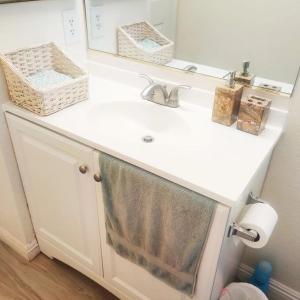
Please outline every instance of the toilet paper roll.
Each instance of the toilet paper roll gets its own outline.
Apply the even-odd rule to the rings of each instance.
[[[257,240],[252,242],[242,238],[243,243],[252,248],[260,248],[264,247],[267,243],[273,231],[278,219],[278,216],[276,212],[269,204],[265,203],[258,203],[252,204],[247,206],[247,210],[242,218],[239,223],[240,226],[248,230],[253,230],[257,232],[259,236],[258,236]]]

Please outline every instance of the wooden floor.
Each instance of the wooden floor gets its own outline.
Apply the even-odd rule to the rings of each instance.
[[[32,262],[28,262],[17,254],[7,246],[0,241],[0,300],[88,300],[116,300],[118,299],[99,285],[78,272],[60,262],[55,260],[51,260],[42,254],[35,258]]]

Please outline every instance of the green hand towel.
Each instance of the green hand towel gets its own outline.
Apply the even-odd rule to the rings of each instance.
[[[106,154],[102,153],[100,157],[100,168],[103,179],[102,186],[106,220],[107,242],[121,256],[142,267],[158,278],[174,288],[192,297],[194,293],[198,269],[213,217],[216,203],[212,200],[167,180]]]

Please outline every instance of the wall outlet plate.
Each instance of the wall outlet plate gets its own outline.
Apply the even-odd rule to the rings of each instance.
[[[63,24],[65,39],[66,44],[71,44],[78,43],[80,40],[79,24],[78,17],[76,10],[66,10],[68,11],[63,11]]]
[[[91,28],[92,38],[100,38],[104,37],[103,23],[102,10],[103,9],[102,6],[92,6],[90,9],[90,22]]]

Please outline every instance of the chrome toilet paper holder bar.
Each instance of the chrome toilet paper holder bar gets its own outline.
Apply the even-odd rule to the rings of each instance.
[[[252,242],[255,242],[259,240],[259,235],[256,231],[252,230],[249,230],[242,227],[235,223],[232,223],[234,224],[230,225],[228,233],[228,237],[235,236],[245,239]]]
[[[233,236],[237,236],[241,238],[245,239],[249,241],[254,242],[259,240],[259,234],[255,231],[246,229],[234,222],[233,223],[233,224],[229,226],[228,235],[226,236],[230,237]],[[251,192],[250,191],[246,204],[249,205],[249,204],[264,203],[260,199]]]

